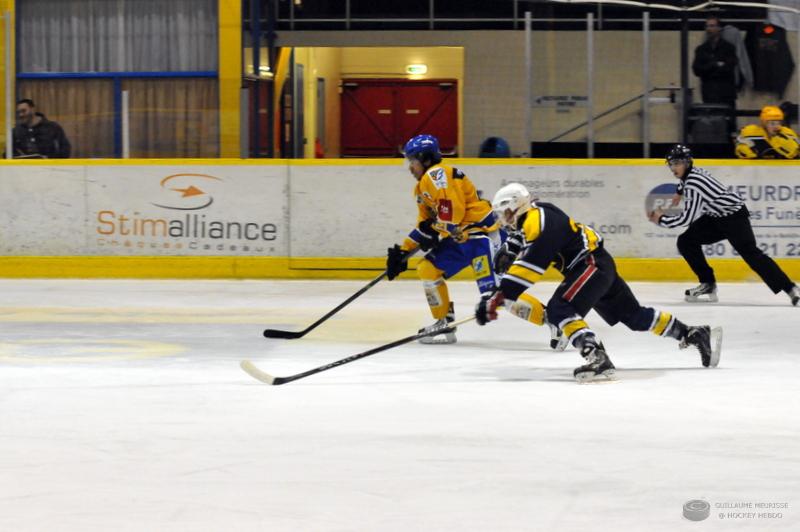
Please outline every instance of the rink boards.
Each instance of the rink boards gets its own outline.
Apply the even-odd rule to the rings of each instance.
[[[382,268],[386,247],[401,241],[416,219],[416,206],[412,193],[414,182],[402,160],[215,160],[13,161],[0,163],[0,277],[370,278]],[[680,280],[693,278],[674,247],[679,230],[661,229],[647,221],[645,213],[670,199],[677,182],[660,160],[619,160],[455,159],[447,162],[465,171],[487,199],[508,182],[523,182],[539,200],[555,203],[577,220],[598,228],[627,278],[643,280]],[[796,162],[711,160],[697,162],[745,197],[760,246],[796,277],[800,274],[800,181]],[[725,242],[705,248],[721,280],[752,280],[752,273]]]

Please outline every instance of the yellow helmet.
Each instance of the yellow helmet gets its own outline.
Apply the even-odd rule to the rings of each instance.
[[[766,106],[762,108],[760,115],[760,121],[765,122],[775,120],[784,121],[784,113],[779,107],[775,106]]]

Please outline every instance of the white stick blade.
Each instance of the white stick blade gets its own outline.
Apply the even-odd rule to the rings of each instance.
[[[274,383],[275,378],[256,367],[251,361],[247,360],[243,360],[240,364],[240,366],[244,371],[257,380],[270,385]]]
[[[717,367],[719,363],[721,355],[721,348],[723,331],[721,327],[717,327],[712,329],[711,330],[711,346],[712,350],[709,367]]]

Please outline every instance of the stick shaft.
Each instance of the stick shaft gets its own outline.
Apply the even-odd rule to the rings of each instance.
[[[424,337],[437,335],[454,329],[459,326],[475,319],[474,314],[469,317],[452,323],[448,327],[438,330],[426,332],[420,332],[392,342],[341,359],[322,366],[317,367],[301,373],[285,377],[274,377],[271,384],[278,385],[294,381],[344,365],[393,348],[402,345],[409,343]]]
[[[263,335],[268,338],[273,338],[294,339],[299,338],[307,334],[320,325],[371,288],[385,277],[388,273],[384,271],[381,274],[326,314],[302,331],[287,331],[276,329],[265,329]]]
[[[386,277],[389,273],[385,271],[378,276],[319,319],[303,330],[295,332],[277,329],[268,329],[264,330],[263,335],[267,338],[296,339],[306,335],[348,305]],[[417,253],[417,249],[408,254],[409,258]]]

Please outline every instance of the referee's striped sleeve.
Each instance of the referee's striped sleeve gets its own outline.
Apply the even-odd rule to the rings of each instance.
[[[686,187],[684,194],[685,202],[683,211],[677,215],[662,215],[658,221],[658,225],[662,227],[671,228],[679,227],[688,225],[696,219],[702,212],[703,199],[701,195],[696,192],[692,187]]]

